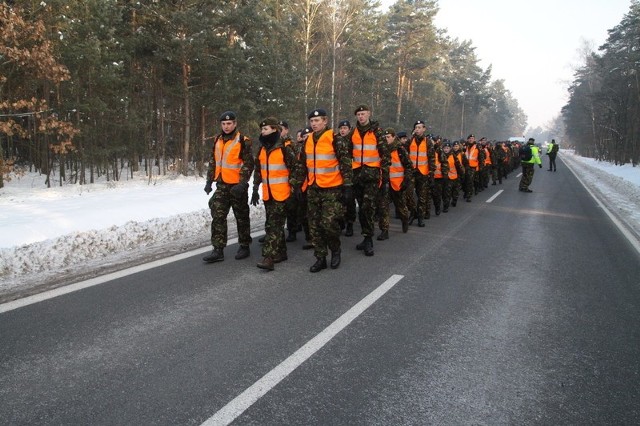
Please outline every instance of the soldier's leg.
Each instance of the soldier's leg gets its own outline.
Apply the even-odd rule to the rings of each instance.
[[[332,252],[340,251],[341,247],[340,238],[341,232],[339,220],[342,216],[343,212],[342,210],[343,206],[341,198],[341,191],[336,190],[334,191],[327,191],[325,195],[323,219],[324,218],[323,226],[326,236],[325,257],[327,247]]]
[[[244,194],[239,198],[231,197],[231,205],[236,220],[238,235],[238,241],[241,246],[246,247],[250,246],[251,242],[252,242],[250,222],[250,209],[248,201],[248,194]]]
[[[211,243],[214,248],[224,249],[227,244],[227,216],[231,207],[230,199],[232,196],[227,186],[223,184],[218,185],[213,195],[209,201],[209,206],[211,210],[212,221],[211,224]]]
[[[324,234],[324,220],[323,216],[324,201],[322,196],[322,192],[316,189],[310,188],[307,191],[309,229],[310,231],[312,244],[314,245],[314,255],[317,257],[325,257],[327,254],[327,246],[326,237]]]
[[[264,257],[269,257],[273,258],[278,256],[286,255],[286,244],[284,240],[283,228],[286,218],[286,211],[287,207],[285,202],[280,202],[270,199],[264,203],[267,216],[266,223],[266,236],[264,244],[262,247],[262,253]]]
[[[443,202],[443,207],[442,211],[444,212],[448,212],[449,207],[452,196],[451,197],[452,187],[454,181],[447,178],[444,178],[443,187],[443,194],[442,198]]]

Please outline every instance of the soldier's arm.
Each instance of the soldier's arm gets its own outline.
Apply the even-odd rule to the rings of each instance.
[[[253,182],[253,190],[256,192],[262,182],[261,168],[260,163],[259,156],[256,156],[256,157],[254,161]]]
[[[434,148],[429,148],[428,151],[427,158],[429,170],[429,177],[433,179],[435,167],[435,155],[437,155],[437,153]]]
[[[248,137],[244,136],[242,140],[241,156],[243,163],[240,172],[240,183],[248,183],[252,173],[254,169],[254,164],[255,162],[252,151],[252,142]]]
[[[449,172],[449,163],[447,158],[444,154],[440,153],[437,154],[440,156],[441,168],[441,170],[443,177],[446,177]]]
[[[399,146],[397,150],[399,157],[404,169],[405,178],[411,178],[413,175],[413,166],[409,154],[403,146]]]
[[[343,184],[346,186],[351,186],[353,173],[352,168],[352,153],[348,148],[348,144],[343,137],[338,135],[334,135],[334,148],[339,164],[340,171],[343,178]]]
[[[294,149],[292,145],[287,146],[283,147],[283,152],[285,163],[289,171],[289,181],[290,185],[295,186],[301,185],[302,181],[300,178],[301,175],[300,170],[300,164],[298,160]]]
[[[214,143],[210,152],[210,156],[209,161],[207,173],[207,182],[211,182],[210,183],[214,182],[214,175],[216,166],[215,151],[215,144],[217,140],[217,136],[215,137],[214,138]]]
[[[375,133],[377,142],[377,147],[379,155],[381,160],[380,164],[383,182],[389,182],[389,168],[391,163],[390,154],[390,149],[383,132],[382,128],[377,128]]]

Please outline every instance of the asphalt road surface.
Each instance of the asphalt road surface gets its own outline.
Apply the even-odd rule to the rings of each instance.
[[[234,261],[235,245],[227,248],[225,262],[205,265],[198,255],[16,309],[0,306],[0,425],[161,425],[236,424],[241,425],[640,424],[640,255],[566,167],[559,162],[558,173],[536,168],[531,194],[518,192],[516,175],[429,221],[424,229],[413,226],[403,235],[397,220],[393,220],[390,240],[374,243],[375,255],[369,258],[354,249],[361,237],[343,237],[343,262],[339,269],[309,273],[313,253],[301,250],[302,240],[289,244],[289,259],[270,273],[255,267],[260,258],[259,243],[253,242],[251,259]]]

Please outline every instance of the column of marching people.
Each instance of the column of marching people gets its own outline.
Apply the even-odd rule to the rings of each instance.
[[[477,142],[473,134],[462,140],[451,140],[427,133],[427,123],[416,119],[411,132],[397,131],[392,127],[382,128],[373,118],[369,107],[361,103],[354,110],[355,122],[340,120],[337,131],[332,130],[326,109],[317,108],[308,113],[308,125],[296,132],[295,139],[289,136],[289,123],[269,116],[260,122],[259,144],[254,151],[252,139],[239,131],[236,112],[226,111],[220,116],[220,132],[215,135],[209,163],[205,193],[210,194],[215,183],[216,189],[210,200],[212,252],[202,259],[208,264],[223,261],[227,238],[227,217],[231,209],[237,225],[239,248],[235,256],[238,261],[249,257],[252,239],[250,233],[249,206],[265,205],[265,235],[261,239],[262,259],[256,267],[272,272],[276,264],[288,260],[287,244],[297,241],[299,232],[304,232],[303,250],[313,250],[314,262],[309,268],[311,272],[338,268],[342,262],[343,245],[342,236],[348,238],[354,235],[354,224],[357,218],[362,240],[353,247],[368,257],[374,256],[374,236],[376,224],[379,230],[376,241],[389,240],[391,218],[399,220],[402,232],[407,233],[410,226],[425,227],[432,210],[435,216],[450,212],[462,198],[467,202],[490,185],[500,185],[519,164],[520,143],[490,142],[483,137]],[[249,197],[250,181],[253,185]]]

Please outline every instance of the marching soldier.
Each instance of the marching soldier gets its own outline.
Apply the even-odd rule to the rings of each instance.
[[[389,181],[388,170],[388,153],[386,140],[383,135],[383,131],[376,122],[371,120],[371,110],[365,105],[359,105],[354,112],[357,118],[356,128],[348,135],[352,149],[353,185],[353,190],[358,206],[358,216],[361,227],[361,232],[364,238],[355,248],[362,250],[366,256],[374,256],[372,236],[374,232],[374,221],[376,201],[379,187],[388,190]]]
[[[354,233],[353,229],[353,225],[356,219],[357,210],[356,207],[356,201],[353,197],[347,206],[345,203],[345,215],[344,219],[345,229],[345,236],[352,237]],[[350,122],[347,120],[343,120],[339,122],[338,129],[340,136],[344,138],[346,141],[350,141],[349,132],[350,134],[352,128]],[[350,153],[352,148],[353,147],[348,146]]]
[[[216,190],[209,201],[212,219],[211,226],[211,241],[213,248],[212,253],[204,257],[204,261],[209,263],[223,261],[224,257],[223,251],[227,244],[227,215],[232,208],[236,220],[239,242],[240,246],[235,258],[240,259],[247,258],[250,254],[249,247],[251,243],[248,195],[249,180],[254,167],[251,139],[241,134],[237,128],[236,114],[232,111],[227,111],[220,116],[221,133],[215,137],[207,175],[207,182],[204,189],[207,194],[211,193],[213,181],[216,183]]]
[[[419,227],[425,227],[424,219],[430,219],[430,189],[433,183],[434,159],[433,152],[430,148],[428,139],[425,135],[426,129],[425,121],[419,120],[414,123],[414,129],[413,136],[409,144],[409,153],[413,168],[413,187],[415,191],[417,199],[416,211],[413,217],[417,217]],[[413,197],[413,194],[409,194],[408,197]]]
[[[255,162],[254,181],[251,204],[256,207],[259,202],[259,188],[262,183],[262,197],[266,213],[265,229],[266,233],[262,250],[263,260],[257,264],[258,268],[274,271],[274,264],[287,260],[287,249],[284,236],[284,228],[287,212],[287,202],[290,197],[292,187],[299,187],[299,183],[295,178],[298,169],[296,156],[290,143],[285,146],[285,139],[281,137],[279,122],[274,118],[270,117],[260,122],[261,134],[259,138],[261,146]]]
[[[332,129],[328,127],[327,112],[323,109],[315,109],[309,113],[308,117],[310,126],[313,132],[307,138],[301,156],[301,161],[307,176],[308,184],[307,193],[310,230],[316,261],[310,268],[310,272],[315,273],[327,268],[326,256],[331,252],[331,258],[330,265],[333,270],[339,267],[341,261],[340,226],[339,221],[343,216],[344,202],[349,202],[353,196],[351,155],[343,138],[333,133]]]

